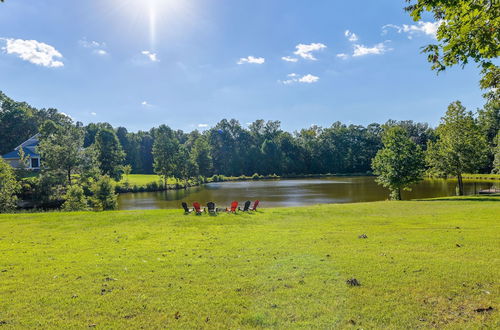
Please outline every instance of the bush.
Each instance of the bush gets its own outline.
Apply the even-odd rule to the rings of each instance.
[[[82,187],[78,185],[74,185],[70,187],[65,195],[65,201],[61,208],[65,211],[83,211],[88,210],[88,201],[85,195]]]
[[[92,191],[93,195],[91,201],[93,206],[96,211],[113,210],[117,209],[117,195],[115,192],[115,188],[114,183],[109,176],[103,176],[96,182],[92,186]]]
[[[0,157],[0,213],[10,211],[16,207],[17,198],[16,193],[20,191],[20,186],[15,177],[14,171],[11,166]]]

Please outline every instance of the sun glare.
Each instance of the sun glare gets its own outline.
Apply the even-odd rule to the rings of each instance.
[[[151,45],[151,49],[154,49],[157,42],[158,27],[164,23],[178,19],[187,11],[187,0],[118,0],[119,11],[125,15],[130,19],[141,22],[141,25],[149,29],[149,36]]]

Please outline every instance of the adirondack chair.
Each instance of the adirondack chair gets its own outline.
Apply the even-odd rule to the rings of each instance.
[[[201,215],[204,210],[202,209],[200,204],[198,202],[194,202],[193,205],[195,211],[197,215]]]
[[[207,204],[207,209],[209,214],[212,215],[217,215],[217,211],[215,203],[211,202],[210,202],[208,203]]]
[[[254,203],[253,207],[249,210],[251,211],[257,211],[257,208],[260,202],[259,200],[256,200]]]
[[[232,213],[236,213],[236,211],[238,208],[238,203],[237,201],[233,201],[231,204],[230,208],[227,208],[226,211]]]
[[[249,211],[251,203],[251,201],[246,201],[244,205],[244,208],[242,209],[239,208],[240,211],[247,212]]]
[[[185,214],[188,214],[192,212],[193,210],[194,209],[189,209],[187,204],[186,202],[182,202],[182,206],[185,212]]]

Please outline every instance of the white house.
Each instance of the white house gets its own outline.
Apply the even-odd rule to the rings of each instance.
[[[27,162],[25,165],[26,169],[36,170],[40,170],[40,155],[36,152],[36,148],[39,143],[39,134],[37,134],[32,137],[17,147],[13,151],[2,156],[12,167],[17,168],[21,168],[20,159],[20,153],[21,147],[24,152],[24,155]]]

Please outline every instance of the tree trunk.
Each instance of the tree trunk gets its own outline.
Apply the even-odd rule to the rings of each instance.
[[[464,195],[464,191],[462,175],[460,172],[457,176],[458,182],[459,191],[458,194],[459,196],[463,196]]]
[[[398,187],[398,200],[401,201],[402,199],[401,188]]]

